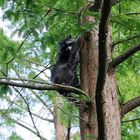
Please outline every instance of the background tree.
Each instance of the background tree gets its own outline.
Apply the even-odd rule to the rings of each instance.
[[[25,39],[18,45],[13,45],[6,47],[8,45],[0,45],[3,49],[2,54],[7,53],[6,58],[1,55],[1,78],[0,83],[6,86],[1,86],[1,92],[6,94],[1,97],[11,102],[16,105],[14,113],[23,113],[23,107],[27,112],[31,119],[33,126],[32,132],[40,138],[44,138],[34,120],[35,113],[31,112],[34,106],[40,103],[45,106],[44,111],[49,110],[50,112],[50,103],[56,105],[55,92],[48,91],[62,88],[66,90],[71,90],[74,92],[84,93],[81,91],[70,87],[49,85],[49,72],[43,72],[51,68],[55,60],[58,50],[57,45],[58,41],[64,38],[70,33],[75,37],[79,36],[83,38],[84,45],[81,49],[80,70],[81,88],[90,98],[91,103],[89,104],[88,109],[81,105],[80,110],[80,114],[78,117],[76,108],[74,109],[72,114],[68,111],[68,107],[61,108],[58,104],[57,107],[62,114],[70,117],[64,121],[64,117],[62,117],[63,123],[70,131],[70,126],[74,126],[78,121],[75,123],[73,118],[76,118],[80,120],[81,139],[83,140],[88,138],[93,139],[97,137],[102,140],[105,139],[112,139],[117,140],[121,139],[120,120],[122,117],[122,139],[139,139],[139,108],[132,110],[140,105],[139,88],[139,54],[135,52],[140,50],[139,41],[139,16],[140,6],[138,0],[132,1],[128,0],[124,1],[110,0],[98,1],[70,0],[72,1],[64,0],[57,0],[33,1],[29,0],[15,1],[9,0],[11,1],[1,1],[0,5],[3,9],[5,13],[3,17],[10,20],[15,28],[15,32],[22,36]],[[13,110],[2,108],[1,113],[6,112],[1,116],[18,124],[11,116]],[[9,94],[6,93],[12,93],[15,97],[20,96],[14,100],[9,100]],[[26,90],[25,88],[38,89],[38,91],[30,90]],[[24,87],[22,90],[16,87]],[[11,88],[6,85],[15,86]],[[20,83],[15,82],[20,80]],[[15,91],[18,94],[15,96]],[[131,123],[135,124],[132,127]],[[128,115],[127,113],[131,111]]]

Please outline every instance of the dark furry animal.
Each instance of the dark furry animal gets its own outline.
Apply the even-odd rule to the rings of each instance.
[[[79,82],[76,70],[79,62],[79,52],[80,48],[77,44],[75,40],[73,40],[71,36],[69,36],[63,40],[59,43],[60,45],[60,49],[57,62],[56,63],[51,72],[51,79],[52,83],[62,84],[70,86],[79,87]],[[59,93],[64,96],[67,97],[72,97],[71,94],[71,92],[63,90],[60,90]]]

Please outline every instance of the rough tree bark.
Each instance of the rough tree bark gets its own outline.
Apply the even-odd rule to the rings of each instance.
[[[55,130],[56,140],[66,140],[66,127],[63,125],[61,120],[60,117],[61,110],[60,111],[59,106],[61,108],[62,102],[62,98],[60,97],[56,97],[54,111],[54,124]]]
[[[106,140],[119,140],[121,139],[120,118],[120,107],[117,98],[117,91],[115,75],[115,70],[111,67],[108,66],[109,62],[111,62],[111,46],[112,38],[111,27],[109,31],[107,26],[105,31],[102,27],[101,31],[95,30],[90,31],[86,34],[84,38],[85,42],[83,47],[81,50],[81,57],[80,62],[81,66],[80,71],[81,69],[81,89],[85,91],[87,95],[91,98],[92,102],[92,104],[88,109],[81,106],[80,111],[80,117],[82,117],[87,122],[81,120],[80,122],[81,134],[81,140],[86,140],[89,138],[95,140],[93,139]],[[92,20],[94,21],[92,16],[91,18],[86,21]],[[98,44],[97,44],[98,40],[99,40],[103,41]],[[104,30],[102,33],[100,33],[102,30]],[[98,38],[98,32],[100,37]],[[105,35],[102,38],[101,35]],[[99,70],[101,67],[101,71]],[[105,47],[107,48],[102,48]],[[98,65],[100,64],[101,66]]]
[[[98,38],[97,33],[94,29],[94,31],[87,32],[84,39],[85,41],[84,45],[81,50],[80,66],[81,84],[81,89],[91,98],[92,102],[92,104],[88,106],[88,110],[85,106],[84,108],[81,104],[80,111],[80,117],[84,119],[86,121],[80,120],[81,138],[81,140],[84,140],[88,138],[89,137],[93,139],[98,135],[97,117],[96,108],[95,97],[96,83],[97,79],[98,61],[98,53],[97,42]]]
[[[82,120],[80,121],[81,135],[81,140],[86,140],[88,136],[92,139],[94,139],[98,137],[98,129],[97,118],[96,103],[95,99],[96,89],[97,80],[98,68],[98,50],[97,43],[98,35],[97,37],[98,32],[94,31],[93,31],[86,33],[85,44],[81,50],[81,78],[81,89],[85,91],[92,101],[92,105],[87,109],[86,107],[81,106],[80,111],[80,118],[81,116],[86,122]],[[115,71],[110,66],[109,68],[106,72],[106,75],[105,84],[102,96],[103,96],[103,101],[99,103],[104,105],[104,109],[103,107],[104,112],[105,134],[104,134],[107,140],[120,140],[120,113],[120,109],[119,104],[117,98],[117,90],[115,76]],[[111,49],[112,48],[108,47],[107,53],[108,55],[106,60],[111,61]],[[111,35],[110,33],[108,40],[110,43],[111,39]],[[111,29],[110,32],[111,34]]]
[[[98,136],[98,140],[119,140],[121,139],[120,118],[120,109],[117,97],[115,78],[115,70],[111,67],[107,67],[109,66],[108,63],[111,62],[111,30],[109,30],[109,20],[111,9],[111,0],[104,0],[101,12],[101,17],[99,27],[99,67],[97,83],[96,92],[96,106],[97,110],[98,130],[99,134]]]

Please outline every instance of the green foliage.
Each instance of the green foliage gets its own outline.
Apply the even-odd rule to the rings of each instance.
[[[0,85],[0,98],[3,94],[4,96],[8,91],[9,87],[8,89],[8,86],[4,85]]]
[[[4,4],[4,0],[1,0],[0,2],[0,6],[3,6]]]
[[[140,8],[139,1],[137,0],[134,2],[130,0],[126,0],[128,1],[123,1],[119,4],[113,7],[111,20],[113,29],[113,40],[116,41],[122,40],[126,40],[116,46],[115,47],[113,57],[116,57],[121,54],[128,50],[130,48],[135,46],[140,43],[139,42],[139,37],[131,39],[126,39],[132,37],[139,34],[140,22],[139,24],[140,14],[139,15]],[[129,58],[126,62],[122,64],[116,69],[117,75],[117,82],[119,90],[119,96],[121,104],[124,103],[133,98],[139,96],[140,86],[139,84],[140,80],[140,64],[139,62],[140,58],[140,54],[136,53],[134,56]],[[122,123],[122,140],[137,139],[139,139],[139,125],[138,121],[133,121],[135,122],[130,122]],[[130,113],[126,115],[123,121],[132,120],[139,117],[139,113],[135,113],[140,111],[139,109],[136,109]]]
[[[5,76],[7,73],[8,68],[7,65],[10,60],[16,55],[16,52],[15,52],[17,48],[18,44],[18,43],[15,42],[10,39],[5,35],[4,34],[3,30],[1,28],[0,30],[0,51],[1,49],[0,54],[0,76],[4,76],[3,75]],[[6,86],[0,85],[0,96],[2,96],[2,95],[7,93],[8,91],[8,86]]]
[[[78,126],[78,111],[76,107],[75,109],[75,107],[71,102],[70,104],[67,100],[65,101],[64,99],[65,103],[62,107],[61,110],[62,110],[61,113],[61,120],[62,122],[67,128],[70,127],[69,125],[71,125],[71,128],[73,126]]]
[[[13,41],[4,35],[3,31],[0,30],[0,76],[7,76],[21,78],[29,78],[33,79],[37,77],[40,80],[45,78],[45,81],[50,82],[49,73],[49,69],[51,69],[51,66],[56,60],[58,49],[58,42],[65,37],[70,34],[76,38],[78,36],[89,30],[94,27],[94,24],[90,22],[82,23],[84,18],[89,15],[96,18],[96,25],[99,21],[100,15],[94,12],[87,12],[86,9],[89,4],[86,0],[82,0],[13,0],[0,0],[0,5],[4,11],[4,19],[9,20],[12,24],[12,28],[14,28],[13,36],[16,32],[20,36],[24,38],[24,42],[17,42]],[[113,5],[110,21],[111,26],[112,24],[113,36],[113,41],[116,41],[124,39],[127,40],[117,45],[114,50],[113,57],[114,58],[119,55],[126,51],[127,49],[136,45],[139,43],[139,37],[132,39],[127,39],[128,37],[140,34],[139,32],[140,26],[140,4],[139,0],[131,1],[133,0],[125,0],[114,6]],[[139,96],[140,86],[140,64],[139,62],[140,58],[140,54],[137,53],[117,68],[117,81],[118,85],[121,95],[121,103],[124,103],[130,99]],[[46,93],[45,91],[35,92],[27,90],[20,89],[20,91],[31,106],[31,110],[37,104],[42,104],[41,100],[50,104],[54,104],[55,100],[54,91],[50,91]],[[122,123],[122,140],[139,139],[139,121],[131,123]],[[66,127],[69,125],[68,122],[71,121],[73,126],[77,125],[78,119],[75,119],[74,115],[78,115],[77,109],[70,105],[66,103],[63,107],[64,112],[62,112],[61,118]],[[21,97],[15,100],[16,105],[14,105],[9,109],[7,113],[8,115],[13,114],[24,116],[28,110],[27,111],[27,106]],[[6,86],[0,86],[0,97],[3,93],[6,101],[11,102],[7,98],[10,94],[5,94],[10,92],[12,96],[18,93],[14,90]],[[136,118],[140,115],[140,110],[136,109],[125,117],[123,121]],[[15,139],[21,139],[14,133],[10,138],[10,140]],[[13,124],[13,120],[5,121],[8,125]],[[6,109],[1,109],[1,115]],[[76,140],[78,136],[75,133],[74,138]],[[47,73],[42,74],[46,69]],[[40,71],[42,75],[40,77]]]
[[[32,1],[24,0],[17,1],[15,2],[11,0],[10,7],[8,1],[5,1],[3,7],[6,8],[5,14],[5,18],[10,20],[13,22],[13,26],[18,24],[18,29],[15,30],[24,36],[22,37],[24,37],[30,33],[35,39],[35,41],[38,40],[41,42],[43,48],[44,44],[42,41],[46,41],[45,46],[46,44],[50,45],[52,44],[54,45],[57,41],[62,39],[66,36],[71,33],[72,35],[76,36],[87,30],[91,29],[91,25],[89,23],[85,23],[84,25],[80,24],[80,18],[81,20],[80,14],[82,11],[82,9],[85,5],[85,0],[74,0],[70,1],[66,0],[52,0],[54,1],[50,0],[39,1],[37,0],[33,2]],[[43,40],[39,38],[40,31],[41,32],[43,32],[44,28],[47,30],[47,33],[43,33],[42,36],[43,36]]]
[[[24,140],[14,132],[12,134],[8,139],[9,140]]]
[[[130,0],[128,0],[120,2],[120,4],[118,4],[112,8],[112,12],[111,21],[113,25],[112,28],[113,26],[113,33],[114,31],[113,37],[115,40],[119,40],[125,37],[128,38],[126,37],[134,35],[139,34],[139,26],[140,26],[139,22],[140,16],[139,12],[140,8],[139,4],[139,0],[135,0],[135,2],[134,2]],[[127,40],[130,41],[131,43],[131,40]],[[127,44],[128,46],[128,43]]]
[[[1,54],[0,60],[0,64],[4,64],[8,62],[10,58],[12,58],[15,54],[15,49],[17,48],[17,44],[15,43],[13,43],[15,42],[11,40],[5,36],[2,30],[0,30],[0,51],[1,49],[0,56]]]

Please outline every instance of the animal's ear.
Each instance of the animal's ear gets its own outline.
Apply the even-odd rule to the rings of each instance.
[[[72,38],[71,34],[69,35],[64,39],[65,41],[66,43],[67,41],[68,40],[72,39]]]
[[[70,35],[69,35],[65,38],[59,42],[59,46],[63,46],[65,43],[66,45],[68,41],[72,39],[71,33]]]

